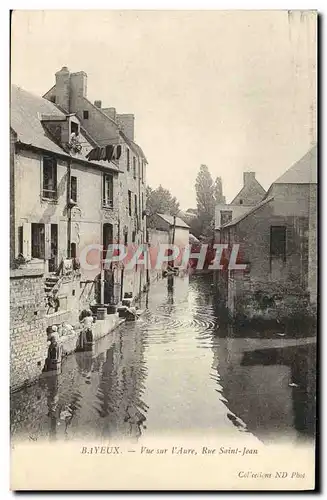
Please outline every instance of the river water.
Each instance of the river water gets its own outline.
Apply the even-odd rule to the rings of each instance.
[[[140,436],[169,436],[182,434],[249,435],[265,443],[285,440],[295,442],[313,439],[315,416],[315,337],[307,334],[299,337],[277,331],[247,331],[237,335],[231,327],[223,327],[220,323],[211,275],[176,277],[173,288],[167,286],[167,280],[162,280],[153,284],[147,296],[143,296],[141,306],[145,311],[138,321],[126,323],[96,343],[93,353],[74,353],[63,360],[61,375],[42,376],[36,383],[13,394],[11,398],[11,434],[13,440],[27,440],[127,439],[138,440]]]

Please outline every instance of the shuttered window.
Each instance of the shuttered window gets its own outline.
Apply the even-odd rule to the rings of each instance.
[[[232,220],[232,211],[226,210],[222,210],[220,211],[221,217],[221,226],[225,225],[226,224]]]
[[[128,206],[129,216],[133,215],[132,214],[132,194],[130,190],[128,190]]]
[[[45,258],[45,228],[44,224],[34,223],[32,223],[32,258],[36,258],[43,259]]]
[[[57,163],[56,158],[47,156],[43,156],[43,196],[44,198],[53,200],[57,199]]]
[[[136,159],[137,158],[133,157],[133,176],[135,180],[136,178]]]
[[[127,167],[127,171],[131,170],[130,169],[130,151],[127,147],[126,149],[126,155]]]
[[[113,178],[111,175],[105,174],[103,176],[103,206],[111,208],[113,207]]]
[[[73,176],[71,178],[71,190],[70,197],[72,201],[77,202],[77,177]]]

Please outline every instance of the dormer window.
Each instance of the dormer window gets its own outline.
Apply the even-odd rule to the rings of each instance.
[[[79,153],[82,149],[80,137],[80,124],[71,120],[70,123],[70,133],[68,146],[71,151],[75,153]]]
[[[75,122],[71,121],[70,126],[70,132],[71,134],[74,133],[78,135],[79,133],[79,124]]]
[[[83,119],[88,119],[89,117],[89,111],[88,110],[84,110],[83,113]]]

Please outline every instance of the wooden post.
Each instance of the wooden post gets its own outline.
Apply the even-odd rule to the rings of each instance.
[[[173,218],[173,226],[172,241],[172,245],[174,245],[175,237],[176,220],[176,215],[174,215]],[[174,268],[174,260],[172,260],[172,265]]]
[[[175,236],[176,220],[176,215],[174,215],[173,218],[173,232],[172,243],[173,245],[175,240]]]
[[[104,303],[104,273],[103,264],[102,262],[101,273],[101,277],[100,279],[101,283],[100,284],[101,288],[101,292],[100,297],[101,295],[100,301],[102,306]]]

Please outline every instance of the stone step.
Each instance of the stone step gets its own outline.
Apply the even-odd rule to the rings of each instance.
[[[54,283],[58,282],[59,278],[54,276],[54,277],[51,276],[46,278],[46,282],[49,282]]]

